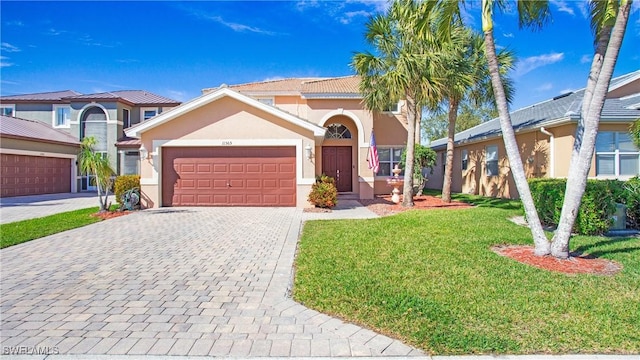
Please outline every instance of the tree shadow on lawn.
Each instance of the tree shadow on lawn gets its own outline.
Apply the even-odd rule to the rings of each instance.
[[[636,242],[640,241],[639,237],[622,237],[620,238],[613,238],[599,241],[594,243],[582,244],[573,249],[570,253],[577,253],[586,258],[597,258],[607,254],[624,253],[629,253],[637,251],[640,251],[640,246],[634,246],[634,241]],[[600,249],[600,248],[612,245],[620,243],[621,248],[609,249],[610,250]]]

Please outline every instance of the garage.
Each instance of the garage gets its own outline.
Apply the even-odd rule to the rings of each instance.
[[[7,154],[2,154],[2,166],[0,172],[0,176],[2,180],[1,196],[4,197],[71,192],[71,159],[48,157]]]
[[[162,206],[296,206],[296,148],[291,146],[241,147],[166,147],[162,149]]]

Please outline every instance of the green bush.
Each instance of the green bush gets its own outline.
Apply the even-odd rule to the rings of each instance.
[[[324,174],[316,178],[316,182],[312,185],[312,189],[308,197],[308,201],[313,204],[317,207],[324,208],[331,208],[337,205],[337,189],[335,185],[335,180],[331,177]]]
[[[640,177],[637,176],[627,181],[624,185],[625,193],[625,203],[627,207],[627,226],[634,229],[640,229]]]
[[[621,182],[617,181],[588,180],[576,220],[573,231],[582,235],[590,235],[601,234],[609,230],[612,224],[612,217],[616,209],[615,202],[625,198],[625,191]],[[555,226],[559,223],[566,186],[566,179],[533,179],[529,181],[532,196],[542,223],[548,226]]]
[[[131,189],[137,188],[140,189],[140,175],[121,175],[116,178],[114,188],[114,192],[117,202],[122,205],[122,197],[125,192]]]

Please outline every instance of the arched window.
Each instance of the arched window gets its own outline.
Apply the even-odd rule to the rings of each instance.
[[[349,130],[344,125],[335,123],[327,126],[327,130],[325,136],[326,139],[350,139],[353,137],[352,136]]]

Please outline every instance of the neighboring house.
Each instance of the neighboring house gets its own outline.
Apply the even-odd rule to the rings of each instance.
[[[580,118],[584,88],[513,112],[511,116],[527,178],[567,178],[577,122]],[[612,79],[601,117],[595,152],[589,176],[595,179],[626,179],[640,174],[640,153],[629,137],[629,125],[640,118],[640,70]],[[455,145],[453,169],[452,191],[494,197],[517,198],[518,194],[510,170],[503,142],[499,120],[496,118],[455,135]],[[437,163],[427,183],[427,188],[442,189],[447,138],[434,141],[430,145],[437,153]]]
[[[0,115],[0,177],[1,181],[0,192],[0,197],[72,192],[76,192],[76,162],[80,144],[74,137],[66,133],[55,129],[49,124],[45,124],[41,122]]]
[[[119,151],[115,143],[124,136],[124,129],[153,117],[180,104],[180,102],[141,90],[128,90],[89,94],[83,94],[70,90],[62,91],[6,96],[0,97],[0,110],[2,115],[13,116],[38,121],[49,125],[58,130],[66,132],[76,139],[81,141],[84,137],[93,136],[97,139],[96,150],[109,156],[113,167],[119,174],[137,174],[139,170],[139,155],[137,151],[138,144],[135,149],[125,147]],[[94,189],[88,177],[78,177],[79,185],[77,190],[90,190]]]
[[[385,180],[400,157],[406,142],[406,120],[402,103],[385,113],[373,113],[364,109],[358,87],[360,78],[353,76],[336,78],[305,79],[287,79],[205,89],[201,96],[163,113],[149,121],[125,130],[128,137],[141,139],[141,153],[144,159],[141,165],[141,180],[143,196],[147,207],[214,205],[291,206],[308,207],[307,197],[317,176],[324,173],[335,178],[339,192],[354,198],[373,198],[374,194],[390,193]],[[372,128],[374,128],[381,166],[379,173],[375,177],[366,160]]]

